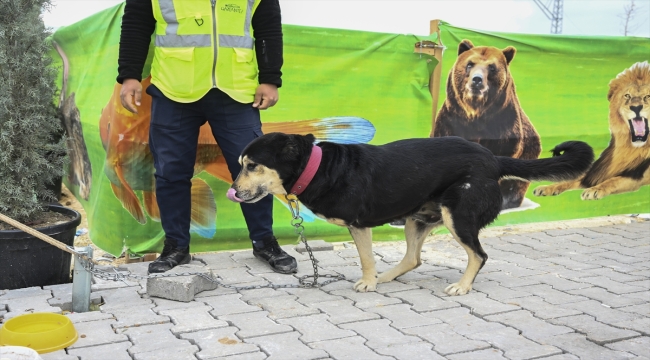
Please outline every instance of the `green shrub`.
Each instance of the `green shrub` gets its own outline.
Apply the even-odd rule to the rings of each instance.
[[[56,86],[57,72],[48,53],[51,48],[48,38],[50,33],[43,23],[41,16],[42,11],[47,11],[51,6],[50,0],[0,0],[0,212],[19,221],[27,222],[37,218],[46,208],[46,202],[56,201],[58,195],[45,188],[63,175],[66,149],[62,133],[62,128],[57,109],[54,103],[58,91]]]

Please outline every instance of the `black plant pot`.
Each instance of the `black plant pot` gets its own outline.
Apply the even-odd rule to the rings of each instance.
[[[62,250],[20,230],[0,230],[0,289],[17,289],[38,286],[43,286],[70,283],[71,254]],[[66,223],[36,229],[36,230],[68,245],[73,246],[77,226],[81,223],[81,216],[77,211],[58,205],[50,204],[49,210],[73,217]]]

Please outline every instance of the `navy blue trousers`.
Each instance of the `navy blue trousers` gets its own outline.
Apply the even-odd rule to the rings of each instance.
[[[160,211],[161,223],[167,239],[174,239],[179,247],[190,246],[191,196],[191,185],[197,153],[197,145],[200,127],[207,121],[211,127],[214,138],[221,149],[233,179],[237,177],[241,169],[238,159],[247,144],[262,134],[259,110],[252,107],[252,103],[244,104],[236,101],[218,89],[212,89],[200,100],[190,103],[178,103],[167,98],[154,85],[150,85],[146,91],[152,98],[152,105],[149,146],[154,158],[157,203]],[[240,204],[248,228],[250,239],[254,242],[273,236],[272,226],[273,222],[272,213],[273,200],[271,194],[255,204]]]

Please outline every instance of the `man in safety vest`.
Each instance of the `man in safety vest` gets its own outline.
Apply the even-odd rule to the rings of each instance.
[[[278,100],[278,87],[282,85],[283,44],[280,6],[277,0],[127,0],[123,16],[119,52],[117,81],[122,84],[121,103],[128,110],[136,114],[141,101],[142,75],[153,33],[154,48],[151,69],[151,85],[145,90],[152,98],[149,146],[154,159],[156,194],[162,226],[166,236],[161,256],[149,265],[149,273],[165,272],[176,266],[190,262],[191,180],[193,175],[200,126],[207,121],[222,151],[233,180],[241,170],[238,158],[245,146],[254,139],[262,135],[259,111],[273,106]],[[280,248],[272,230],[272,197],[270,195],[254,204],[240,204],[246,221],[255,256],[268,262],[275,271],[283,273],[296,273],[297,261]]]

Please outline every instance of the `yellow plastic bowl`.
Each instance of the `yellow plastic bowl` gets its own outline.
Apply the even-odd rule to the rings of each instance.
[[[69,318],[63,315],[52,313],[32,313],[17,316],[6,321],[0,329],[0,346],[21,346],[30,348],[35,350],[40,354],[59,350],[67,347],[75,343],[78,338],[77,332]]]

